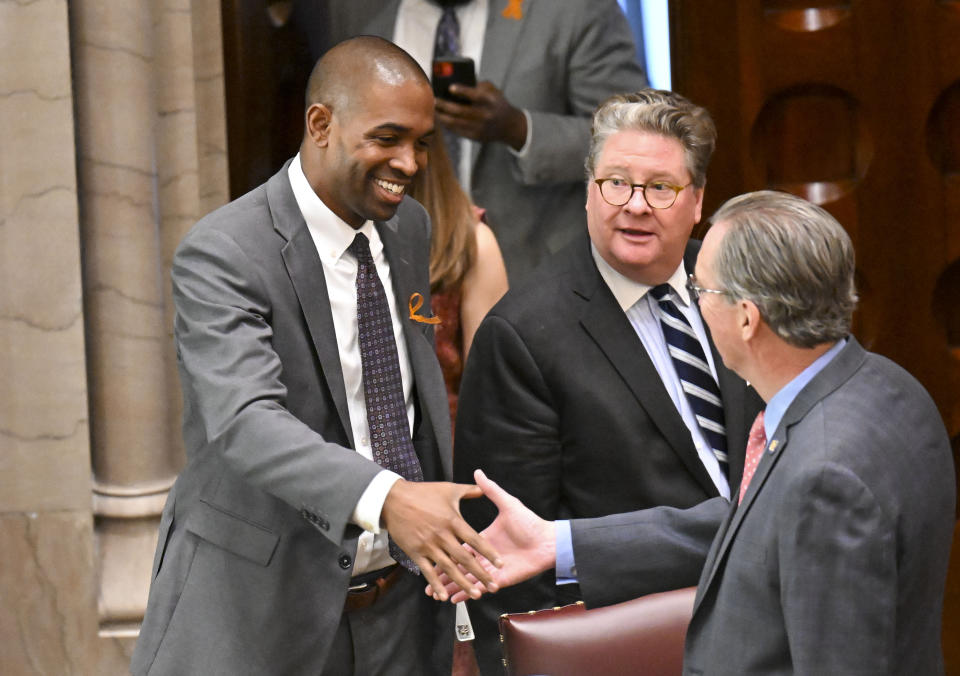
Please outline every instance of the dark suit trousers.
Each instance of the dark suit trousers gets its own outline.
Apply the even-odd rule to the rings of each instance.
[[[423,616],[424,579],[403,570],[403,578],[382,598],[367,608],[343,613],[322,676],[416,676],[439,673],[432,661],[433,641],[424,645]],[[452,645],[454,630],[450,624],[450,641],[444,642]],[[449,673],[450,661],[445,659],[445,675]]]

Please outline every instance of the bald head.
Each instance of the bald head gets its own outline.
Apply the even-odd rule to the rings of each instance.
[[[410,82],[430,86],[429,79],[417,62],[405,51],[387,40],[374,36],[358,36],[339,43],[328,51],[316,64],[309,79],[306,92],[306,108],[317,103],[323,104],[333,111],[347,111],[373,82],[397,86]]]

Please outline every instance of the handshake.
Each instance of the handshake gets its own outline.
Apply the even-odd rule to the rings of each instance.
[[[425,574],[428,580],[437,580],[426,587],[425,593],[437,600],[449,600],[455,603],[522,582],[555,566],[556,556],[555,523],[540,518],[478,469],[474,474],[476,484],[498,509],[498,517],[479,534],[485,546],[474,547],[465,542],[461,546],[474,558],[466,566],[461,563],[455,579],[439,566]],[[484,574],[478,575],[473,572],[479,564]]]

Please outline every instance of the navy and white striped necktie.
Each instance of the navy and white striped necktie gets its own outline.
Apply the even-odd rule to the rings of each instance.
[[[662,283],[649,291],[659,304],[659,318],[668,349],[683,390],[706,440],[718,461],[725,476],[729,476],[724,412],[719,388],[712,374],[702,346],[689,322],[670,298],[670,286]]]

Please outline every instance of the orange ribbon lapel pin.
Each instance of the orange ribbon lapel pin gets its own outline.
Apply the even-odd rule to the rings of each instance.
[[[439,317],[434,316],[428,317],[418,314],[418,312],[424,303],[424,298],[422,294],[418,292],[414,292],[410,297],[409,302],[409,318],[417,322],[428,324],[440,324],[441,321]]]
[[[501,15],[505,18],[517,20],[522,20],[523,16],[523,12],[522,8],[523,0],[508,0],[508,4],[503,10]]]

